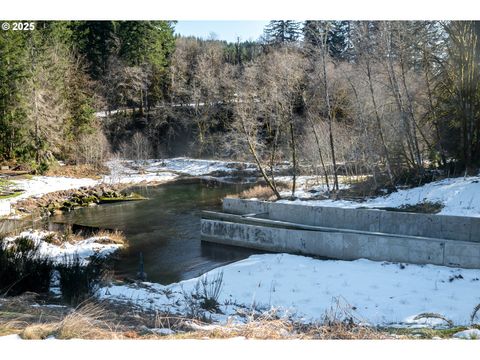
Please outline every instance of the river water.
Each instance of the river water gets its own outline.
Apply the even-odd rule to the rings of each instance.
[[[114,263],[115,276],[135,278],[139,268],[139,254],[143,253],[144,269],[147,274],[147,281],[167,284],[198,276],[216,267],[245,258],[259,251],[206,243],[200,241],[200,214],[202,210],[221,210],[221,200],[225,195],[240,192],[246,186],[237,184],[225,184],[210,186],[197,182],[193,183],[173,183],[150,187],[136,188],[132,190],[150,199],[142,201],[126,202],[79,209],[69,213],[53,217],[50,221],[121,230],[127,238],[128,248],[120,253],[118,259]]]

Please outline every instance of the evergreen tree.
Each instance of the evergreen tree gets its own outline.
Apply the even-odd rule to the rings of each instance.
[[[147,78],[147,83],[141,91],[140,98],[141,98],[140,107],[141,111],[146,108],[159,101],[166,96],[168,83],[167,74],[171,55],[175,46],[175,39],[173,33],[173,22],[167,21],[123,21],[118,24],[117,35],[120,43],[119,56],[127,65],[141,67],[143,72]]]
[[[289,20],[272,20],[266,27],[264,31],[264,37],[267,43],[271,45],[282,45],[288,43],[293,43],[299,40],[301,33],[300,26],[301,28],[301,23],[295,21]]]
[[[70,24],[72,32],[74,50],[86,59],[88,66],[88,74],[94,79],[98,79],[105,74],[109,57],[114,53],[116,49],[115,34],[116,22],[112,21],[75,21]]]
[[[329,51],[330,56],[336,59],[345,59],[351,56],[350,51],[352,46],[351,45],[350,29],[351,21],[326,21],[308,20],[304,22],[302,31],[304,39],[304,43],[308,46],[320,47],[323,40],[325,40]],[[323,39],[325,35],[327,39]]]
[[[0,67],[0,159],[13,159],[23,153],[28,145],[24,143],[26,115],[25,107],[26,99],[24,93],[24,88],[25,80],[28,75],[27,69],[28,63],[27,32],[19,31],[2,31],[0,34],[0,52],[1,56]]]

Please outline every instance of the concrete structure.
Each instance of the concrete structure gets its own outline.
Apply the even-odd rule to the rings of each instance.
[[[219,243],[253,248],[275,252],[285,252],[348,260],[366,258],[371,260],[443,265],[470,268],[480,268],[480,218],[476,218],[397,212],[369,209],[349,209],[256,201],[236,199],[225,199],[223,203],[223,213],[204,212],[201,229],[202,240]]]

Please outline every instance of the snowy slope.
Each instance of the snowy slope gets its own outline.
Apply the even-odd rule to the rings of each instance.
[[[480,217],[480,175],[473,177],[451,178],[429,183],[419,187],[398,191],[383,197],[373,198],[361,203],[342,200],[335,201],[329,200],[293,201],[296,203],[305,205],[334,206],[350,208],[363,207],[399,207],[403,205],[413,205],[424,202],[441,202],[444,206],[439,214],[446,215],[454,215],[463,216]],[[288,200],[282,200],[282,202],[288,202]]]
[[[210,271],[205,275],[210,283],[219,272],[223,272],[223,285],[219,300],[223,314],[213,315],[213,319],[223,323],[241,309],[251,312],[253,308],[265,310],[276,309],[282,314],[290,315],[305,322],[321,321],[325,315],[336,311],[339,317],[352,316],[357,321],[380,325],[390,324],[417,326],[446,324],[442,319],[414,319],[416,315],[428,312],[441,314],[457,324],[469,324],[469,318],[473,309],[480,301],[480,270],[458,269],[439,266],[383,263],[366,260],[347,261],[319,260],[307,257],[284,254],[252,255],[247,259]],[[112,286],[99,290],[100,298],[131,302],[148,309],[153,309],[175,313],[185,313],[187,308],[184,295],[192,292],[200,277],[165,286],[158,284],[144,283],[142,287],[130,286]]]

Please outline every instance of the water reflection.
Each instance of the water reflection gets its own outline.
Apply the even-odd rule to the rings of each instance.
[[[82,209],[66,214],[54,217],[52,222],[64,222],[93,227],[116,229],[124,231],[130,246],[123,252],[115,263],[115,272],[117,276],[134,278],[139,269],[139,252],[143,253],[146,272],[150,281],[166,284],[197,276],[216,267],[245,258],[258,251],[220,245],[201,243],[200,238],[200,210],[220,210],[221,200],[226,194],[240,192],[246,185],[223,184],[212,187],[197,183],[177,183],[145,188],[137,188],[133,190],[150,199],[145,201],[120,203]]]

